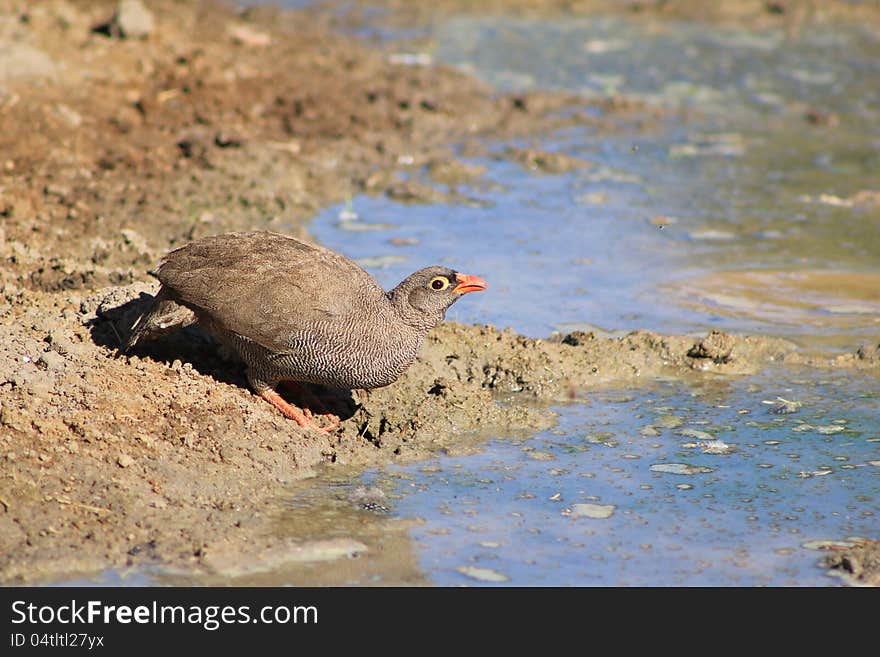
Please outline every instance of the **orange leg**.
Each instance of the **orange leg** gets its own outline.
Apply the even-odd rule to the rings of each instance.
[[[288,417],[296,422],[301,427],[312,429],[321,433],[329,434],[331,430],[336,428],[339,423],[338,417],[336,423],[327,428],[321,427],[308,417],[299,409],[285,401],[274,389],[268,388],[259,395],[275,406]]]
[[[315,414],[325,417],[329,424],[328,429],[333,430],[339,425],[341,421],[339,417],[327,411],[324,405],[308,388],[293,380],[285,380],[278,383],[283,384],[294,391],[302,401],[314,410]],[[312,413],[307,407],[302,410],[307,417],[313,417]]]

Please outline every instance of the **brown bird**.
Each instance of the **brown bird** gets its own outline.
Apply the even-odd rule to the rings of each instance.
[[[239,355],[246,366],[246,375],[254,391],[302,426],[326,432],[299,409],[285,401],[275,389],[281,381],[314,383],[335,388],[376,388],[392,384],[414,360],[426,334],[442,320],[448,307],[464,294],[487,289],[485,280],[440,266],[427,267],[410,275],[387,294],[371,275],[345,256],[285,235],[262,231],[223,234],[205,237],[169,252],[160,262],[157,274],[162,285],[150,308],[134,323],[126,351],[144,339],[152,339],[196,322]]]

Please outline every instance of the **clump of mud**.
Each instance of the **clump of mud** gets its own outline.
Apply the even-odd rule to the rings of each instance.
[[[822,565],[832,573],[841,576],[845,582],[859,586],[880,586],[880,541],[874,540],[866,540],[855,546],[842,550],[832,552],[822,560]]]

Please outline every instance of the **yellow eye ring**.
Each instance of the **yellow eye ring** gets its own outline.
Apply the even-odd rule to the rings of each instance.
[[[436,276],[429,281],[429,286],[432,290],[437,291],[443,291],[449,287],[450,283],[449,279],[444,276]]]

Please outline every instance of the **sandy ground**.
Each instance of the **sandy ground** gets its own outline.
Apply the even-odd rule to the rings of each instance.
[[[661,112],[618,97],[596,101],[588,114],[584,101],[564,94],[499,95],[453,69],[403,64],[382,47],[339,35],[321,15],[264,9],[240,13],[214,2],[151,1],[147,17],[132,3],[114,18],[117,1],[0,1],[0,475],[0,583],[38,582],[115,567],[158,564],[184,572],[227,572],[258,559],[283,560],[312,548],[347,555],[351,545],[305,546],[272,532],[285,486],[310,476],[318,463],[361,467],[420,456],[469,436],[523,432],[553,425],[550,402],[575,397],[599,386],[630,385],[658,375],[687,377],[749,373],[775,361],[830,367],[880,368],[877,346],[832,359],[800,354],[786,340],[713,334],[698,339],[640,331],[616,340],[579,332],[538,341],[488,326],[443,325],[430,335],[415,365],[393,386],[373,391],[317,391],[345,421],[330,437],[305,432],[250,392],[238,364],[226,361],[196,328],[119,356],[118,343],[158,286],[148,273],[165,250],[205,234],[263,227],[307,236],[305,224],[318,208],[358,193],[384,194],[414,203],[456,199],[455,183],[481,174],[453,159],[452,145],[479,153],[485,140],[534,135],[566,124],[587,123],[599,130],[647,130],[665,120]],[[519,150],[508,155],[528,167],[561,169],[578,164]],[[404,182],[397,174],[404,170],[428,172],[426,182]]]

